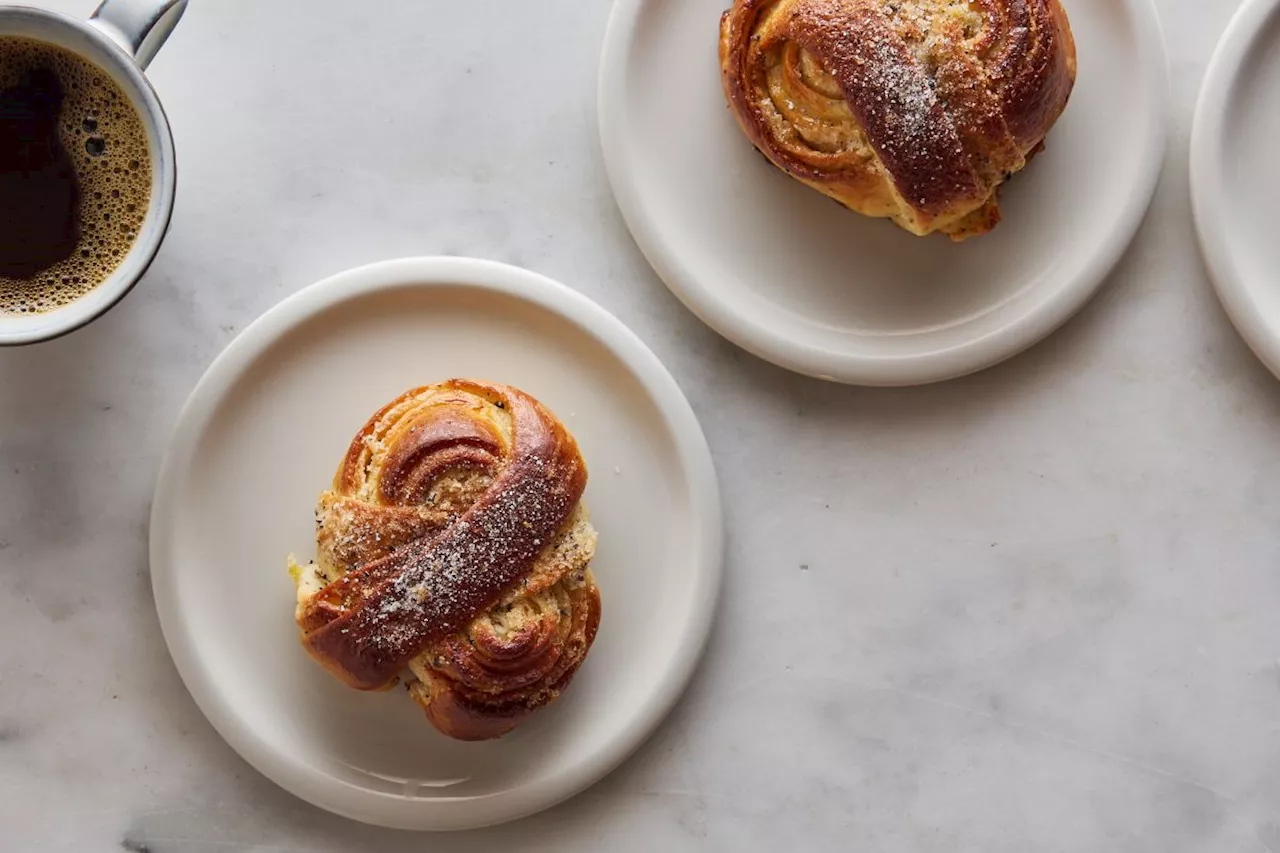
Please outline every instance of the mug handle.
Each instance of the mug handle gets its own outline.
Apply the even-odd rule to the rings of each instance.
[[[103,0],[89,20],[90,25],[100,30],[132,56],[139,67],[144,71],[178,22],[186,8],[187,0]]]

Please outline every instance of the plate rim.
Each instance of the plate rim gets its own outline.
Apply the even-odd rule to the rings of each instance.
[[[1244,62],[1254,48],[1273,15],[1280,11],[1280,0],[1244,0],[1243,4],[1234,12],[1213,50],[1200,87],[1192,120],[1188,169],[1192,216],[1201,253],[1212,285],[1231,323],[1249,347],[1274,375],[1280,378],[1280,318],[1266,321],[1254,303],[1251,295],[1254,288],[1242,274],[1222,223],[1222,214],[1227,202],[1221,184],[1228,108],[1235,102],[1241,82]]]
[[[558,804],[598,782],[643,744],[672,709],[694,674],[709,639],[723,584],[724,526],[718,484],[708,443],[689,401],[658,357],[620,320],[586,296],[539,273],[494,261],[439,255],[380,261],[337,273],[286,297],[247,326],[210,364],[180,410],[157,477],[150,517],[149,556],[152,590],[162,634],[180,678],[209,723],[244,760],[282,788],[316,806],[365,823],[410,830],[457,830],[478,828],[521,818]],[[197,445],[229,391],[272,345],[293,329],[340,303],[390,291],[421,288],[451,290],[470,288],[515,298],[553,312],[605,347],[633,375],[665,423],[686,481],[694,519],[695,544],[691,555],[697,568],[688,621],[679,628],[684,637],[644,706],[600,748],[531,791],[528,782],[471,798],[418,799],[365,789],[332,777],[321,777],[253,731],[219,695],[178,608],[175,579],[180,561],[174,554],[175,495],[185,479]]]
[[[827,381],[866,386],[905,386],[944,381],[986,369],[1040,342],[1076,314],[1102,287],[1137,234],[1156,192],[1168,150],[1171,86],[1167,52],[1160,18],[1154,0],[1121,0],[1134,23],[1139,65],[1145,72],[1147,101],[1153,106],[1145,132],[1143,169],[1137,172],[1116,228],[1071,281],[1010,324],[953,346],[905,356],[862,355],[845,350],[825,350],[754,322],[734,308],[734,299],[719,297],[715,287],[701,284],[660,235],[661,230],[640,200],[640,194],[630,176],[620,139],[626,111],[626,52],[632,42],[644,7],[666,0],[615,0],[606,28],[600,56],[596,98],[599,136],[606,173],[618,208],[638,248],[667,288],[696,316],[723,337],[756,356],[788,370]]]

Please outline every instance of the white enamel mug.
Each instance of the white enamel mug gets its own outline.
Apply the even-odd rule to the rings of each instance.
[[[0,36],[20,36],[54,44],[83,57],[111,77],[130,101],[146,128],[152,169],[151,197],[143,224],[134,243],[115,271],[102,283],[78,299],[52,311],[32,314],[0,314],[0,345],[28,344],[53,338],[93,321],[122,299],[146,272],[166,234],[172,211],[177,178],[171,129],[159,100],[143,72],[184,12],[187,0],[104,0],[88,21],[35,7],[0,5]]]

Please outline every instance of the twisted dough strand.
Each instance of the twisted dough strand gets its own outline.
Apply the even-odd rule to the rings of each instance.
[[[958,239],[988,230],[999,220],[997,189],[1008,176],[1022,168],[1064,108],[1075,78],[1075,51],[1070,29],[1058,0],[736,0],[721,20],[720,57],[725,94],[744,132],[770,160],[796,178],[866,215],[888,217],[916,235],[942,231]]]
[[[318,511],[318,560],[300,579],[297,617],[306,650],[346,684],[363,690],[387,687],[407,665],[415,676],[409,690],[442,732],[467,739],[501,735],[528,713],[555,698],[583,660],[599,625],[599,596],[587,566],[595,551],[595,535],[580,504],[587,471],[572,436],[535,399],[509,386],[456,380],[408,392],[376,413],[354,439],[329,491],[321,496]]]

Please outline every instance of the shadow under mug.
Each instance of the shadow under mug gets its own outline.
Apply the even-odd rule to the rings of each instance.
[[[85,59],[109,76],[127,97],[146,129],[152,170],[151,197],[142,226],[129,251],[112,274],[88,293],[52,311],[28,314],[0,314],[0,345],[30,344],[65,334],[98,318],[125,296],[145,273],[163,240],[171,218],[176,184],[176,169],[171,129],[160,102],[143,72],[184,12],[187,0],[104,0],[88,21],[33,7],[0,5],[0,36],[19,36],[56,45]]]

